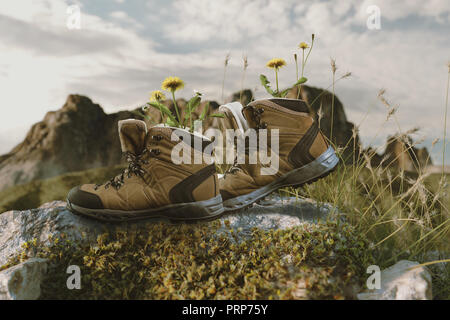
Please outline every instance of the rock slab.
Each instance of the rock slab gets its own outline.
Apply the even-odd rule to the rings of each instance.
[[[430,274],[426,267],[418,267],[419,263],[406,260],[401,260],[394,265],[386,269],[381,271],[380,279],[381,285],[379,289],[368,290],[357,295],[358,300],[432,300],[432,279]]]
[[[0,300],[35,300],[39,298],[41,291],[40,287],[43,277],[47,270],[47,262],[45,259],[33,258],[20,264],[0,272]]]
[[[20,251],[24,243],[34,240],[40,246],[49,244],[49,237],[58,238],[62,233],[68,239],[79,242],[95,242],[98,236],[106,232],[117,231],[129,231],[143,229],[151,220],[128,223],[105,223],[75,215],[66,209],[66,202],[56,201],[44,205],[36,209],[21,211],[11,211],[0,214],[0,266],[5,264]],[[307,223],[316,223],[321,219],[326,219],[331,213],[337,211],[328,205],[319,205],[311,200],[292,197],[286,197],[282,198],[278,195],[272,195],[251,208],[238,213],[224,215],[219,219],[223,222],[227,219],[230,227],[236,230],[241,230],[237,234],[238,240],[243,239],[251,234],[252,228],[257,227],[265,230],[274,229],[284,229]],[[227,233],[229,228],[222,225],[218,232]]]

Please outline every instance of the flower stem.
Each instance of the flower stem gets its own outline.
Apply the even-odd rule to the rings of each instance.
[[[301,77],[303,77],[304,73],[304,69],[306,61],[305,60],[304,51],[305,51],[303,48],[302,53],[302,60],[301,73]],[[297,99],[301,98],[300,97],[302,85],[301,83],[298,87],[297,94]]]
[[[176,91],[172,90],[172,96],[174,104],[174,105],[176,112],[179,126],[180,124],[181,126],[181,119],[178,108],[177,103],[175,98],[175,94],[174,92]]]
[[[275,68],[276,80],[277,94],[279,93],[279,89],[278,78],[278,70],[279,69]]]

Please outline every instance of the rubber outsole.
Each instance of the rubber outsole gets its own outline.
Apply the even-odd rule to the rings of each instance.
[[[271,183],[248,194],[229,199],[223,202],[224,209],[226,213],[232,213],[249,207],[249,206],[273,192],[281,188],[292,186],[296,186],[297,187],[305,184],[312,183],[330,174],[336,167],[339,161],[331,145],[324,153],[315,160],[308,164],[300,168],[291,171],[277,179]]]
[[[159,208],[144,210],[128,211],[105,209],[94,209],[84,208],[76,205],[67,200],[67,207],[72,213],[102,221],[109,222],[120,222],[144,220],[168,220],[172,222],[189,222],[215,220],[224,213],[221,194],[211,199],[197,202],[173,204]]]

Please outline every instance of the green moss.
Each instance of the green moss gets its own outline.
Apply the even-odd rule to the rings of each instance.
[[[263,231],[255,228],[250,238],[238,243],[217,232],[220,222],[197,225],[168,225],[161,223],[147,225],[146,232],[107,234],[99,237],[96,244],[80,246],[63,239],[54,239],[52,246],[42,249],[28,244],[18,260],[27,258],[32,255],[50,259],[51,263],[47,276],[42,285],[42,299],[291,299],[298,296],[298,283],[305,287],[303,298],[341,299],[353,297],[351,287],[360,286],[365,282],[365,268],[373,262],[367,241],[348,224],[329,222],[314,226],[297,227],[283,231]],[[66,288],[67,275],[66,270],[69,265],[77,265],[81,268],[82,290],[70,290]]]

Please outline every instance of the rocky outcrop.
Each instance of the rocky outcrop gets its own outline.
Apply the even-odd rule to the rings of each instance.
[[[426,148],[417,148],[414,146],[412,138],[406,135],[397,135],[388,137],[384,153],[381,155],[374,154],[371,158],[372,166],[377,166],[381,164],[384,166],[388,166],[411,172],[418,172],[427,166],[432,165],[432,161]]]
[[[380,286],[378,289],[368,290],[357,295],[359,300],[432,300],[432,295],[431,276],[428,270],[422,266],[418,267],[419,263],[405,260],[403,260],[398,262],[394,265],[380,272]]]
[[[17,146],[8,154],[0,158],[0,191],[13,185],[22,184],[34,180],[52,177],[64,173],[100,167],[116,165],[121,161],[120,143],[117,137],[117,122],[122,119],[138,117],[134,112],[124,111],[113,114],[105,114],[103,110],[98,104],[94,104],[89,98],[78,95],[69,95],[66,102],[62,108],[56,111],[48,112],[42,121],[32,126],[24,141]]]
[[[254,98],[253,92],[249,89],[244,89],[244,90],[234,93],[231,97],[227,102],[233,102],[237,101],[241,103],[244,107],[245,106],[255,99]]]

